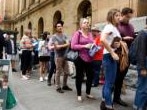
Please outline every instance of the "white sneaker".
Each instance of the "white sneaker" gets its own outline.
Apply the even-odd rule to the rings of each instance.
[[[39,80],[41,82],[43,82],[43,77],[40,77]]]
[[[29,78],[27,76],[23,75],[22,76],[22,80],[28,80]]]
[[[47,81],[48,79],[47,75],[46,77],[43,78]]]

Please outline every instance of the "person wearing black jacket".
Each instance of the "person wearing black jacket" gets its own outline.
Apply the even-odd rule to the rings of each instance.
[[[3,34],[3,32],[0,28],[0,59],[4,58],[3,57],[3,47],[5,43],[5,40]],[[0,24],[2,21],[2,16],[0,14]]]
[[[8,36],[4,39],[6,39],[5,44],[5,52],[7,55],[7,59],[10,59],[11,60],[12,68],[12,72],[17,72],[17,70],[15,68],[15,63],[17,51],[17,47],[16,44],[13,39],[15,37],[12,35],[6,35]]]
[[[141,31],[140,31],[137,38],[138,42],[136,45],[137,45],[137,52],[136,55],[137,53],[136,57],[137,63],[138,74],[138,78],[136,94],[135,98],[134,105],[135,110],[147,110],[147,30],[143,30]]]
[[[0,28],[0,59],[4,58],[3,57],[3,49],[5,42],[4,35],[3,37],[3,32]]]

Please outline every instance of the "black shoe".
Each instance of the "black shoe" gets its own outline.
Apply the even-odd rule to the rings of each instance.
[[[51,83],[46,84],[49,86],[51,86]]]
[[[67,86],[63,86],[62,88],[63,90],[72,91],[72,89]]]
[[[64,91],[60,88],[56,89],[56,91],[60,93],[64,93]]]
[[[112,108],[106,108],[106,110],[115,110]]]
[[[73,76],[70,78],[75,79],[76,79],[76,76]]]
[[[51,82],[48,82],[47,85],[50,86],[51,86]]]
[[[114,100],[114,103],[116,103],[122,106],[128,107],[127,106],[129,105],[120,99],[118,100]]]
[[[100,110],[107,110],[106,105],[105,107],[105,102],[103,100],[100,105]]]
[[[18,71],[14,68],[13,67],[12,72],[16,72]]]
[[[98,87],[98,85],[96,84],[92,84],[92,87]]]
[[[51,80],[49,78],[47,81],[47,85],[50,86],[51,86]]]

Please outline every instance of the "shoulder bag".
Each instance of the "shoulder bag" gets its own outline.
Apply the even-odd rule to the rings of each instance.
[[[68,48],[65,54],[65,59],[72,62],[75,62],[79,55],[79,52],[76,50],[74,50],[70,48]],[[78,40],[78,44],[80,39],[80,34],[81,34],[79,31]]]

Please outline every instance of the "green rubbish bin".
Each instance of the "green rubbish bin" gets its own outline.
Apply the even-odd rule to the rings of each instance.
[[[10,60],[4,59],[0,59],[0,110],[6,110],[11,108],[15,106],[13,105],[16,105],[16,101],[14,95],[13,96],[12,92],[9,87],[9,75],[12,74],[11,64]]]

